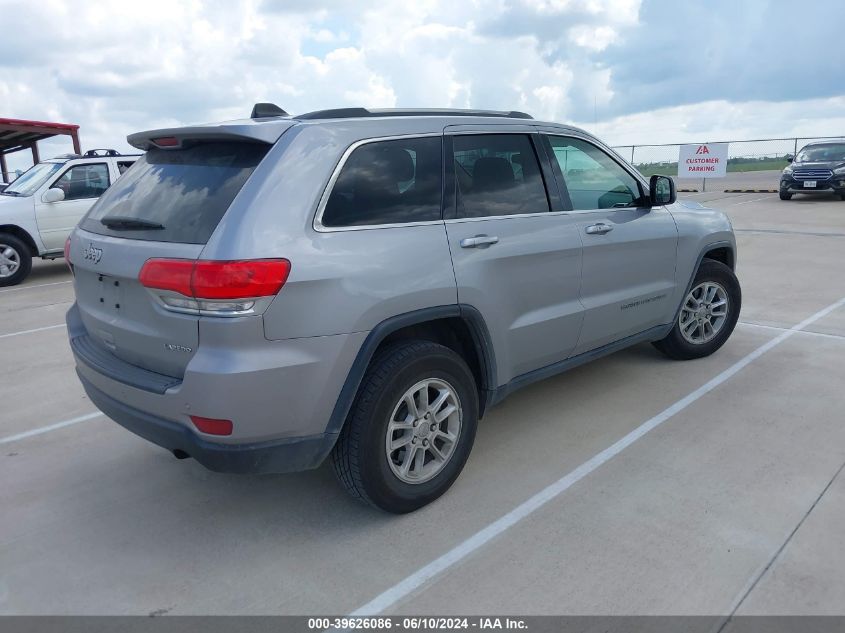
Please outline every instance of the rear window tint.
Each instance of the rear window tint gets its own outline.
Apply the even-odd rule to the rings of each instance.
[[[80,224],[83,229],[99,234],[143,240],[203,244],[207,242],[233,200],[271,145],[245,142],[215,142],[200,144],[177,150],[151,149],[107,191]],[[136,219],[163,226],[163,229],[147,230],[108,228],[100,221],[108,217]]]
[[[121,175],[127,171],[129,167],[131,167],[134,161],[118,161],[117,164],[119,172]]]
[[[550,208],[538,160],[529,137],[517,134],[471,135],[454,136],[454,164],[458,195],[458,217],[469,218],[548,212]]]
[[[423,137],[366,143],[353,151],[343,166],[331,192],[321,220],[323,226],[331,227],[404,223],[437,220],[441,219],[441,194],[442,154],[440,137]]]

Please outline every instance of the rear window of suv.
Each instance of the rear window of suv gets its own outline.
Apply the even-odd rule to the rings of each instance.
[[[213,142],[199,144],[180,149],[151,149],[107,191],[80,224],[81,228],[94,233],[141,240],[202,244],[206,243],[235,197],[271,146],[267,144],[247,142]]]
[[[458,195],[458,218],[471,218],[548,212],[550,207],[538,160],[529,136],[517,134],[477,135],[471,134],[454,136],[454,164]]]
[[[326,227],[365,226],[433,221],[441,218],[442,141],[439,137],[411,137],[402,139],[368,142],[356,148],[349,156],[342,168],[332,190],[321,219],[322,225]]]

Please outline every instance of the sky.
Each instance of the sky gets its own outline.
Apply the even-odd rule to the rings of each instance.
[[[83,148],[108,147],[129,151],[125,136],[138,130],[247,117],[254,102],[271,101],[293,114],[333,107],[463,107],[527,111],[536,118],[575,124],[616,145],[845,134],[845,64],[838,49],[845,12],[844,0],[815,0],[800,6],[819,19],[797,21],[795,0],[529,0],[203,0],[0,0],[0,117],[79,123]],[[42,157],[70,151],[70,142],[65,140],[42,143]],[[10,168],[28,168],[32,156],[25,151],[9,157]]]

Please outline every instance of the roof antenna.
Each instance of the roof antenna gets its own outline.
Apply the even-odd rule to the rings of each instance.
[[[252,119],[285,116],[289,116],[287,112],[282,109],[278,106],[272,103],[256,103],[253,108],[250,117]]]

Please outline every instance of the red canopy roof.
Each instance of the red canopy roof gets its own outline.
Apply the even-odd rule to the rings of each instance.
[[[0,153],[8,153],[27,148],[33,143],[57,135],[68,135],[76,137],[79,126],[74,124],[23,120],[7,118],[0,118]]]

